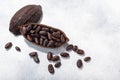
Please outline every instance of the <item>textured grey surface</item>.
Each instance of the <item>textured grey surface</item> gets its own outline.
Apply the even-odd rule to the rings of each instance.
[[[119,37],[120,31],[120,9],[119,0],[3,0],[5,1],[1,1],[0,6],[0,39],[0,80],[120,80],[120,35]],[[70,39],[69,43],[75,44],[79,46],[81,48],[85,50],[86,55],[84,56],[79,56],[73,52],[70,52],[70,58],[68,59],[61,59],[62,64],[61,68],[57,69],[55,69],[55,74],[53,75],[49,74],[48,69],[47,71],[47,66],[49,63],[46,58],[46,49],[43,49],[31,44],[31,43],[25,41],[25,40],[22,36],[16,37],[10,33],[8,29],[9,27],[9,22],[11,18],[16,11],[22,7],[28,4],[38,4],[42,5],[43,9],[43,18],[41,23],[42,23],[53,26],[62,30],[66,33]],[[83,69],[78,69],[76,66],[76,60],[80,58],[82,59],[86,56],[91,56],[92,58],[91,62],[89,63],[84,63]],[[28,56],[28,53],[32,51],[36,51],[39,53],[40,63],[41,64],[35,64],[32,59]],[[4,46],[8,41],[12,41],[13,43],[13,47],[8,51],[4,50]],[[20,47],[21,47],[22,52],[21,53],[17,52],[14,48],[16,45]],[[55,54],[59,54],[58,52],[64,50],[63,47],[61,48],[56,50],[52,50]]]

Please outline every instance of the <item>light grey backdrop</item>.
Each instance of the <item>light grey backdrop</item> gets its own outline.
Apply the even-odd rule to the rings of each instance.
[[[120,80],[120,27],[120,4],[119,0],[5,0],[3,1],[1,0],[0,5],[0,80]],[[62,30],[63,30],[70,39],[69,43],[75,44],[79,46],[79,48],[81,48],[85,50],[86,55],[84,56],[79,56],[73,52],[70,52],[70,59],[63,59],[61,60],[62,64],[61,68],[57,69],[55,69],[55,74],[53,75],[49,74],[48,69],[47,71],[47,66],[49,63],[46,58],[46,53],[44,53],[45,49],[41,51],[41,48],[40,48],[25,41],[25,40],[22,36],[16,37],[8,31],[9,26],[9,22],[14,13],[19,9],[24,6],[29,4],[38,4],[42,5],[43,11],[43,18],[41,23],[53,26]],[[92,58],[91,62],[89,63],[84,63],[83,69],[78,69],[76,66],[76,60],[80,58],[82,59],[86,56],[91,56]],[[35,51],[39,52],[40,64],[35,64],[33,61],[28,55],[30,51]],[[9,41],[13,42],[13,47],[8,51],[4,50],[4,45]],[[21,47],[22,52],[21,53],[17,52],[14,48],[16,45],[20,47]],[[64,49],[58,49],[53,51],[59,54],[58,52]]]

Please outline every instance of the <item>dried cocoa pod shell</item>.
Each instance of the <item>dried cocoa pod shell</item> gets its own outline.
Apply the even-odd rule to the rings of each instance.
[[[36,23],[41,19],[43,14],[42,11],[42,7],[39,5],[29,5],[25,6],[16,12],[12,18],[10,22],[9,31],[13,33],[15,35],[20,35],[19,26],[23,25],[27,23]]]
[[[37,45],[39,45],[43,47],[50,48],[56,48],[61,46],[69,41],[68,37],[66,36],[64,32],[59,29],[55,28],[42,24],[32,23],[28,23],[30,24],[27,24],[20,26],[20,31],[23,36],[29,41]],[[34,28],[35,27],[37,28]]]

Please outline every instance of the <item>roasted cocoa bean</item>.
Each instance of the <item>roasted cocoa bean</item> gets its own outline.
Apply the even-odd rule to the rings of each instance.
[[[12,46],[12,42],[8,42],[7,44],[6,42],[5,49],[10,49]]]
[[[31,37],[37,38],[35,37],[41,37],[36,33],[32,34],[31,35],[30,33]]]
[[[34,40],[36,44],[39,44],[39,38],[35,38],[35,40]]]
[[[30,52],[29,55],[32,59],[33,57],[34,62],[39,63],[40,62],[37,52]]]
[[[85,57],[84,60],[85,62],[89,62],[91,59],[91,57]]]
[[[81,49],[79,49],[75,52],[77,52],[77,54],[84,55],[84,51]]]
[[[52,38],[50,33],[48,31],[47,36],[48,34],[48,39],[51,40]]]
[[[32,25],[30,23],[26,29],[26,31],[28,31],[32,30]]]
[[[56,62],[54,66],[57,68],[59,68],[61,66],[61,62],[57,62],[57,64]]]
[[[47,46],[49,42],[48,41],[46,38],[43,43],[43,46]]]
[[[71,44],[66,47],[66,51],[69,51],[73,49],[73,45]]]
[[[54,41],[52,40],[50,40],[47,46],[48,47],[53,47],[54,45]]]
[[[40,45],[43,45],[43,40],[45,39],[40,38]]]
[[[55,38],[57,37],[52,36],[52,39],[57,42],[61,41],[59,40],[61,39]]]
[[[31,41],[32,43],[33,39],[31,35],[27,35],[26,39],[27,38],[30,42]]]
[[[37,52],[30,52],[29,55],[31,57],[33,57],[38,56]]]
[[[67,52],[64,52],[60,53],[61,57],[69,57],[69,54]]]
[[[65,38],[64,35],[61,35],[61,41],[62,43],[65,42]]]
[[[20,52],[21,51],[20,47],[16,46],[15,49]]]
[[[47,34],[47,32],[45,31],[40,31],[39,34],[42,35],[46,36]]]
[[[61,37],[60,32],[61,31],[56,31],[58,32],[53,32],[52,35],[57,38],[60,38]]]
[[[47,54],[47,58],[48,60],[52,60],[53,57],[53,53],[52,52],[48,52]]]
[[[31,30],[30,33],[33,34],[36,32],[33,30]]]
[[[52,61],[56,61],[60,60],[60,57],[56,55],[54,57],[53,55]]]
[[[52,74],[54,74],[55,70],[54,72],[54,68],[52,64],[49,64],[48,67],[48,71]]]
[[[41,29],[40,25],[39,27],[36,28],[35,32],[38,33]],[[37,25],[36,24],[36,26],[37,26]]]
[[[33,59],[36,63],[40,63],[40,61],[38,57],[39,56],[34,56]]]
[[[76,51],[78,50],[78,46],[74,45],[76,46],[73,46],[73,51],[77,52]]]
[[[82,60],[80,59],[78,59],[76,64],[78,68],[81,68],[83,65]]]
[[[49,29],[50,28],[43,27],[42,26],[42,31],[47,31],[48,33]]]

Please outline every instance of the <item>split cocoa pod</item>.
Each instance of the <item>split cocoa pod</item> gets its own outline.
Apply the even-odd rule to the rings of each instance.
[[[19,26],[20,26],[27,23],[36,23],[41,19],[43,15],[42,11],[42,7],[39,5],[28,5],[26,6],[25,6],[16,12],[10,21],[9,31],[13,33],[15,35],[20,35]]]
[[[43,24],[32,23],[30,23],[28,24],[23,25],[18,27],[20,27],[20,31],[21,33],[24,37],[24,38],[33,43],[37,45],[39,45],[43,47],[54,48],[60,47],[61,46],[69,41],[68,37],[66,36],[64,32],[59,29],[51,27],[52,26],[48,26]]]
[[[12,18],[10,22],[9,31],[13,33],[14,35],[18,35],[22,34],[27,40],[37,45],[44,46],[42,47],[54,48],[59,47],[68,42],[69,40],[63,31],[60,30],[56,28],[51,27],[46,25],[36,23],[42,18],[43,15],[42,8],[40,5],[28,5],[26,6],[25,6],[16,12]]]

